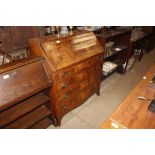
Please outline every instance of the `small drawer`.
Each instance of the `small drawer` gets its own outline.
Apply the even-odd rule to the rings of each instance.
[[[69,68],[66,68],[62,70],[57,73],[56,72],[55,79],[58,80],[62,80],[67,78],[73,75],[74,75],[74,74],[76,71],[75,66],[73,66]]]
[[[71,100],[66,102],[61,101],[59,104],[60,104],[61,108],[61,115],[63,115],[67,113],[76,107],[77,103],[77,98],[75,98]]]
[[[88,67],[88,63],[86,62],[82,62],[78,64],[77,67],[77,71],[81,71],[87,68]]]
[[[80,92],[79,95],[79,103],[81,103],[87,100],[88,98],[89,96],[90,98],[91,89],[92,88],[88,87],[87,88]]]
[[[75,85],[76,87],[77,83],[77,78],[76,77],[72,77],[68,79],[61,82],[58,82],[57,87],[57,92],[62,91],[66,91],[66,90],[74,88]]]
[[[59,104],[61,108],[61,115],[63,115],[67,113],[76,107],[77,107],[78,100],[77,91],[76,94],[71,97],[71,98],[67,100],[63,100],[59,101]]]
[[[80,82],[86,79],[88,79],[88,75],[87,70],[83,70],[85,71],[81,71],[81,72],[77,74],[77,78],[78,82]]]
[[[94,58],[91,58],[91,59],[83,61],[77,65],[77,71],[81,71],[93,65],[94,63]]]
[[[70,107],[71,103],[70,102],[67,104],[65,104],[61,106],[61,115],[63,115],[67,113],[72,110],[71,105]]]
[[[58,100],[61,101],[65,102],[68,101],[72,100],[76,95],[77,97],[78,89],[76,88],[73,89],[65,92],[63,92],[59,94],[58,95]]]
[[[80,91],[84,90],[85,89],[89,86],[89,81],[87,80],[89,79],[85,80],[79,84],[79,87]]]

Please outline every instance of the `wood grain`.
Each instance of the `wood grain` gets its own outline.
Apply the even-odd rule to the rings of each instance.
[[[16,121],[5,127],[6,129],[10,128],[8,129],[21,129],[32,128],[30,127],[37,123],[44,118],[50,115],[51,113],[52,112],[48,109],[43,105],[44,106],[42,106],[35,110],[30,113],[29,114],[22,117]]]
[[[108,122],[111,120],[113,120],[121,124],[125,127],[130,129],[154,129],[155,127],[155,113],[149,111],[148,109],[149,103],[145,101],[141,100],[138,99],[138,96],[143,96],[147,98],[152,99],[155,94],[155,88],[151,85],[155,85],[155,84],[151,84],[150,81],[155,74],[155,63],[149,71],[148,71],[146,75],[145,74],[146,79],[142,79],[138,84],[130,93],[121,104],[112,114],[102,126],[101,128],[111,128],[111,125],[107,125],[107,121]]]
[[[22,100],[23,99],[34,93],[38,92],[43,89],[44,89],[49,86],[49,81],[47,76],[43,65],[42,64],[42,59],[38,60],[40,61],[26,61],[22,64],[23,63],[20,63],[17,65],[18,62],[14,63],[10,63],[9,65],[2,66],[2,69],[0,69],[0,97],[0,110],[7,106]],[[5,76],[9,77],[6,80]]]
[[[49,101],[49,98],[45,95],[43,93],[39,93],[39,94],[33,96],[24,101],[19,103],[12,107],[0,113],[0,128],[1,128],[11,122],[26,114],[40,106],[45,103]]]
[[[60,37],[60,42],[58,45],[57,42],[58,38],[54,37],[48,37],[32,39],[29,41],[30,49],[30,54],[37,56],[42,56],[46,59],[45,64],[50,76],[53,82],[53,85],[51,91],[51,109],[56,121],[55,125],[60,125],[62,117],[66,114],[73,109],[77,107],[87,100],[93,93],[99,93],[101,80],[103,60],[104,51],[102,45],[97,39],[95,35],[91,32],[74,32],[73,35],[65,37]],[[91,86],[94,85],[94,87]]]
[[[0,66],[0,128],[10,128],[8,129],[16,128],[20,129],[21,128],[28,128],[34,125],[43,119],[49,116],[49,117],[52,121],[52,116],[50,110],[45,107],[49,107],[49,97],[50,93],[49,92],[51,84],[48,77],[46,70],[44,66],[44,61],[42,57],[31,57],[19,61],[10,63],[5,65]],[[40,128],[44,128],[46,123],[47,122],[43,123],[40,123]]]
[[[52,122],[49,118],[45,118],[30,128],[33,129],[44,129],[48,127],[52,124]]]

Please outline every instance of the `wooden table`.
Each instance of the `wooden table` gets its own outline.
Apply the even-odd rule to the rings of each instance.
[[[138,96],[142,96],[152,99],[155,94],[155,83],[150,83],[150,81],[155,74],[155,64],[154,64],[145,76],[146,78],[147,79],[143,78],[138,84],[130,93],[121,104],[112,114],[102,125],[101,128],[108,129],[113,129],[118,128],[118,129],[122,128],[139,129],[154,129],[155,127],[155,113],[149,111],[148,108],[148,107],[150,103],[146,101],[138,99]]]

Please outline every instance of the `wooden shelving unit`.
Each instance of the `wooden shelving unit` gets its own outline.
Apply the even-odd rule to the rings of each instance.
[[[104,62],[111,62],[117,64],[117,67],[111,70],[107,76],[111,75],[113,72],[118,71],[120,73],[124,74],[126,71],[126,66],[124,69],[123,64],[127,64],[130,54],[130,42],[131,30],[127,29],[121,29],[119,30],[114,30],[103,33],[102,32],[97,34],[96,35],[100,41],[104,48],[105,48],[105,45],[110,42],[113,42],[114,44],[110,53],[110,55],[106,55],[106,53],[104,55]],[[103,79],[107,78],[103,75]],[[104,50],[106,51],[106,49]]]
[[[106,75],[103,74],[102,79],[103,80],[107,78],[109,76],[114,72],[117,70],[118,66],[108,72],[108,74]]]
[[[104,59],[105,61],[108,57],[109,58],[114,55],[120,52],[122,52],[122,51],[127,49],[128,47],[124,45],[116,45],[112,48],[114,48],[113,53],[110,55],[106,55],[105,54]],[[116,50],[116,48],[119,48],[121,50]]]

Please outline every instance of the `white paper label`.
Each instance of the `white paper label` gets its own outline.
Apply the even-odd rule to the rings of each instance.
[[[7,74],[3,76],[3,79],[8,79],[9,77],[9,75]]]
[[[145,75],[143,78],[145,81],[147,79]]]
[[[111,124],[114,128],[118,128],[119,127],[116,123],[112,122]]]

